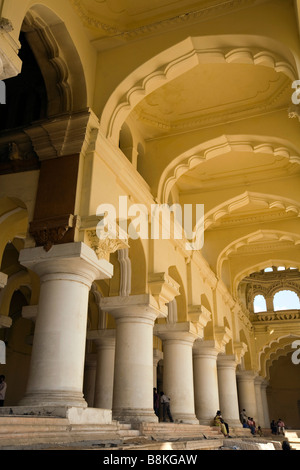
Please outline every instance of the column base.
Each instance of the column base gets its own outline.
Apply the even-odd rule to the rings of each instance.
[[[173,412],[171,408],[171,410],[172,416],[174,420],[175,423],[180,424],[188,424],[199,425],[199,421],[194,414],[178,414]]]
[[[239,420],[231,419],[225,419],[225,420],[228,424],[229,426],[233,427],[242,428],[242,425],[240,421]]]
[[[209,426],[213,426],[214,424],[214,418],[199,418],[199,424],[202,425]]]
[[[123,409],[113,409],[113,419],[121,422],[132,423],[138,423],[149,422],[158,423],[158,419],[153,410],[143,409],[138,409],[127,408]]]
[[[5,407],[0,407],[0,416],[7,416],[16,417],[27,416],[45,418],[45,417],[66,418],[68,419],[69,423],[76,424],[112,424],[112,414],[111,410],[94,408],[71,407],[65,406],[7,406]]]
[[[48,408],[49,407],[72,407],[87,408],[87,402],[83,398],[83,394],[78,392],[70,392],[63,391],[59,392],[34,392],[26,394],[20,401],[19,406]]]

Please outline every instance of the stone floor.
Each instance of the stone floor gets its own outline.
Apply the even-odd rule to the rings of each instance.
[[[0,450],[33,450],[54,451],[61,450],[76,451],[80,450],[91,451],[125,451],[129,452],[142,451],[173,451],[228,450],[282,450],[282,444],[283,440],[289,440],[292,448],[300,451],[300,431],[287,430],[285,436],[272,436],[269,430],[264,430],[264,437],[252,436],[248,429],[234,428],[230,429],[231,438],[224,438],[218,428],[212,426],[194,425],[174,423],[143,423],[134,427],[125,423],[113,422],[109,425],[71,425],[65,418],[26,416],[0,416]]]
[[[265,429],[263,437],[252,436],[249,429],[244,429],[240,426],[230,428],[230,437],[225,439],[218,427],[208,425],[176,423],[136,423],[135,425],[112,420],[111,415],[103,413],[108,410],[91,409],[81,410],[71,408],[46,410],[40,408],[28,410],[21,407],[11,408],[3,407],[0,413],[0,450],[36,450],[51,451],[55,450],[124,451],[130,452],[141,451],[173,451],[228,450],[282,450],[282,441],[289,440],[293,449],[300,450],[300,431],[287,430],[285,436],[273,436],[269,429]]]

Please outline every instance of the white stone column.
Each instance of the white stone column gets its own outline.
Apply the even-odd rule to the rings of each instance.
[[[93,339],[96,344],[97,355],[96,368],[95,388],[94,407],[97,408],[112,409],[113,399],[114,368],[115,366],[115,355],[116,333],[115,329],[106,329],[102,330],[90,331],[88,335],[88,339]]]
[[[93,407],[94,405],[95,386],[96,368],[96,355],[94,354],[88,354],[86,356],[84,372],[83,391],[84,397],[88,405],[88,407]]]
[[[194,345],[193,352],[194,380],[195,406],[196,415],[199,420],[200,424],[211,425],[216,412],[220,408],[219,401],[217,362],[217,357],[220,351],[216,346],[215,341],[205,341],[197,340]]]
[[[120,297],[110,297],[102,298],[100,303],[101,309],[113,315],[116,321],[116,343],[113,400],[113,419],[132,422],[158,422],[153,409],[153,328],[155,319],[161,313],[154,298],[149,294]]]
[[[189,322],[165,324],[155,324],[155,334],[163,340],[164,367],[163,372],[163,391],[170,397],[171,401],[170,406],[173,419],[179,422],[194,424],[199,424],[195,414],[192,349],[194,341],[199,337],[193,324]]]
[[[268,403],[267,394],[266,390],[268,386],[269,385],[267,380],[264,380],[261,386],[262,402],[263,407],[264,419],[263,427],[269,429],[270,427],[270,423],[269,408]]]
[[[219,393],[220,409],[223,417],[230,426],[241,426],[239,415],[238,399],[236,377],[236,368],[237,364],[235,355],[230,355],[220,354],[217,359],[218,379]]]
[[[107,260],[98,259],[94,251],[82,242],[54,245],[47,253],[42,247],[28,248],[21,251],[19,260],[22,265],[36,272],[40,277],[41,284],[38,310],[33,345],[29,377],[25,397],[21,400],[20,405],[33,406],[72,406],[87,407],[82,393],[86,338],[87,314],[89,290],[94,280],[112,277],[113,267]]]
[[[249,370],[245,370],[243,371],[239,371],[237,375],[238,392],[240,409],[245,409],[247,416],[252,417],[257,422],[258,417],[257,414],[257,410],[256,395],[254,383],[255,378],[257,374],[253,371]]]
[[[257,414],[257,419],[256,424],[257,426],[261,426],[263,428],[265,423],[263,406],[262,393],[262,386],[264,379],[260,376],[256,376],[254,380],[255,394],[256,398]]]

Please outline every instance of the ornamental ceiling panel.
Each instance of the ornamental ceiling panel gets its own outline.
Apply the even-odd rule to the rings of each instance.
[[[136,120],[140,129],[148,139],[155,138],[190,130],[231,122],[280,110],[289,108],[291,97],[291,82],[284,74],[269,67],[250,64],[216,64],[210,63],[197,66],[148,95],[136,106],[131,114],[132,119]]]
[[[118,37],[124,40],[128,40],[171,29],[187,22],[196,21],[218,15],[226,14],[230,11],[265,2],[265,0],[216,0],[138,0],[69,0],[86,28],[89,32],[91,39],[99,40],[99,48],[111,46],[117,44],[113,39]],[[109,38],[113,41],[101,41]]]

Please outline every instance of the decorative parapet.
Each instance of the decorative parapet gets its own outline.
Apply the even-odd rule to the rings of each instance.
[[[263,323],[278,322],[295,321],[299,321],[300,319],[300,310],[286,310],[282,311],[267,312],[252,314],[250,317],[251,322],[254,323]]]

